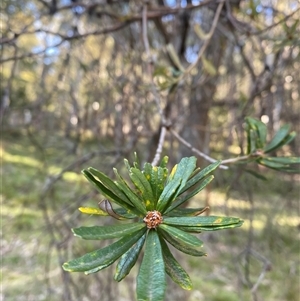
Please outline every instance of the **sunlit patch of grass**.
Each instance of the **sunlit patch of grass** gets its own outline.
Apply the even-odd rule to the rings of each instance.
[[[63,176],[63,179],[68,182],[78,182],[78,181],[80,182],[85,179],[84,178],[82,174],[81,173],[69,172],[65,172]]]
[[[26,165],[32,167],[39,168],[41,164],[39,160],[34,159],[34,158],[22,155],[14,155],[10,153],[3,150],[3,163],[14,163]]]

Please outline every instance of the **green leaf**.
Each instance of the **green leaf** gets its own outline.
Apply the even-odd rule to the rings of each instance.
[[[126,253],[122,255],[117,265],[115,274],[114,279],[119,282],[127,276],[132,268],[135,264],[141,251],[144,244],[146,238],[146,234],[144,234],[137,242],[137,243],[130,248]]]
[[[140,197],[136,195],[128,185],[124,179],[119,175],[116,169],[114,169],[115,174],[117,177],[119,181],[116,181],[115,183],[120,190],[123,191],[126,196],[130,199],[132,204],[134,205],[136,209],[144,215],[147,213],[146,207],[143,201]]]
[[[72,231],[73,232],[75,236],[81,237],[82,239],[91,240],[99,240],[115,238],[122,237],[128,234],[131,234],[145,227],[145,223],[131,223],[129,224],[122,224],[103,226],[82,227],[78,228],[73,228]]]
[[[156,206],[156,209],[162,213],[163,213],[163,209],[172,201],[176,198],[176,196],[178,193],[179,187],[181,183],[181,179],[177,179],[176,183],[175,181],[170,182],[165,186],[163,191],[161,194]]]
[[[214,176],[212,175],[210,175],[194,190],[190,193],[185,196],[183,196],[179,198],[175,201],[166,209],[165,214],[169,213],[170,212],[174,209],[181,205],[188,200],[197,194],[207,186],[214,178]]]
[[[268,158],[264,158],[271,162],[281,163],[282,164],[299,164],[300,162],[300,157],[266,157]]]
[[[129,163],[127,159],[124,159],[124,163],[128,171],[129,172],[130,172],[130,168],[131,168]]]
[[[292,132],[288,135],[285,137],[285,139],[276,147],[279,148],[284,145],[288,145],[291,141],[293,141],[296,136],[297,135],[295,131]]]
[[[138,215],[139,217],[142,214],[131,205],[132,203],[129,204],[127,197],[125,202],[123,198],[121,198],[106,187],[99,181],[87,170],[83,170],[82,172],[89,181],[106,197],[120,206],[126,209],[128,214],[129,213],[134,213]]]
[[[263,149],[265,153],[271,152],[272,151],[279,147],[279,146],[285,139],[287,137],[290,130],[290,125],[286,124],[281,127],[275,135],[269,144]]]
[[[91,215],[110,216],[107,211],[103,210],[99,208],[89,207],[79,207],[78,210],[82,213]],[[123,218],[129,219],[136,218],[136,215],[127,213],[127,210],[123,208],[118,208],[114,209],[115,213]]]
[[[267,133],[267,129],[266,125],[262,122],[256,119],[250,117],[246,117],[246,121],[252,130],[254,130],[256,133],[257,138],[254,144],[255,144],[256,149],[260,149],[263,148],[266,142]]]
[[[138,301],[163,301],[164,299],[166,286],[165,271],[165,267],[161,247],[159,238],[157,232],[154,230],[150,230],[148,233],[145,250],[145,252],[140,268],[137,278],[137,297]]]
[[[144,201],[145,207],[149,210],[154,210],[154,206],[153,199],[154,199],[152,189],[150,184],[143,173],[138,169],[134,168],[130,168],[130,177],[132,181],[141,194],[141,196]]]
[[[277,169],[284,168],[288,165],[280,163],[270,160],[267,159],[269,158],[262,158],[257,161],[258,163],[268,167]]]
[[[103,173],[91,167],[87,169],[94,177],[98,178],[98,179],[104,186],[121,199],[125,202],[130,205],[133,205],[130,200],[126,196],[117,186],[112,180]]]
[[[160,163],[160,167],[162,168],[166,168],[167,167],[168,159],[169,159],[168,156],[164,156],[161,161]]]
[[[114,243],[102,249],[97,250],[86,254],[78,258],[72,260],[63,264],[63,269],[70,272],[84,272],[87,274],[91,273],[96,272],[109,266],[128,250],[133,244],[135,244],[146,231],[146,226],[144,228],[132,234],[128,234],[121,239]]]
[[[167,213],[165,213],[166,215],[171,217],[188,216],[197,216],[201,214],[210,208],[208,207],[203,207],[199,208],[177,208]]]
[[[205,226],[223,226],[240,223],[241,219],[234,217],[207,216],[197,216],[195,217],[164,217],[163,221],[163,225],[164,224],[172,226],[198,226],[196,227]],[[162,226],[161,224],[160,227]]]
[[[164,231],[162,231],[158,226],[158,232],[172,245],[180,251],[184,253],[188,254],[192,256],[196,256],[198,257],[202,256],[206,256],[206,253],[203,252],[198,249],[200,247],[192,247],[191,245],[187,244],[183,241],[178,239],[174,236],[170,235],[168,232]]]
[[[269,168],[279,171],[293,173],[300,173],[299,167],[293,168],[289,165],[291,164],[285,164],[279,163],[275,161],[271,160],[267,160],[270,158],[263,158],[258,161],[258,163],[263,165]]]
[[[249,137],[248,142],[249,140],[248,150],[248,154],[254,153],[257,149],[256,143],[257,139],[257,137],[256,132],[252,129],[250,129],[248,133]]]
[[[281,147],[290,143],[296,136],[296,132],[292,132],[286,136],[281,142],[281,143],[277,145],[276,149],[280,148]]]
[[[260,173],[253,170],[248,169],[244,169],[244,171],[257,178],[261,180],[267,181],[267,178],[265,177]]]
[[[226,225],[208,226],[181,226],[177,228],[181,229],[181,230],[193,233],[200,233],[203,231],[215,231],[219,230],[226,229],[234,228],[242,226],[243,222],[244,221],[240,221],[240,222],[232,224]]]
[[[164,189],[164,185],[166,181],[168,175],[168,171],[167,168],[163,168],[154,166],[151,172],[150,179],[150,183],[152,188],[154,200],[154,208],[156,208],[157,202],[161,194]]]
[[[140,165],[141,167],[139,159],[136,152],[134,152],[134,160],[135,160],[133,164],[135,168],[140,169]]]
[[[175,227],[167,225],[168,224],[160,224],[159,227],[160,230],[164,232],[166,232],[173,237],[178,241],[179,241],[186,245],[197,247],[203,246],[203,242],[195,236],[185,232]]]
[[[145,177],[148,181],[150,184],[151,175],[153,167],[151,163],[145,163],[144,166],[143,173]],[[152,189],[153,191],[153,186]]]
[[[184,187],[180,190],[179,194],[181,194],[186,191],[190,188],[198,183],[202,180],[210,173],[216,169],[221,163],[221,161],[216,161],[216,162],[206,167],[189,180],[188,181]]]
[[[166,273],[170,276],[172,280],[184,289],[187,290],[191,290],[192,288],[192,283],[190,277],[177,261],[174,257],[172,253],[170,251],[166,243],[163,239],[160,239],[163,255],[165,265],[165,269]]]
[[[196,166],[196,158],[194,157],[191,157],[187,158],[183,158],[179,163],[174,173],[171,173],[170,178],[171,179],[166,186],[163,191],[157,203],[157,210],[163,213],[166,208],[167,208],[169,203],[173,201],[176,197],[181,189],[185,186],[190,176],[194,170]]]

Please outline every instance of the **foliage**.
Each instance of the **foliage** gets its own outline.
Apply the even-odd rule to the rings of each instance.
[[[211,231],[239,227],[244,222],[240,219],[233,217],[207,216],[197,216],[206,210],[203,208],[188,209],[179,207],[204,188],[214,178],[210,173],[219,166],[220,162],[212,164],[200,171],[196,166],[196,157],[183,158],[177,165],[176,164],[169,175],[166,166],[168,160],[165,156],[161,162],[160,166],[153,166],[149,163],[145,163],[144,169],[140,170],[137,161],[131,167],[126,159],[125,163],[131,180],[134,185],[134,189],[115,171],[118,180],[114,181],[101,172],[93,168],[82,170],[85,177],[108,199],[109,207],[106,214],[112,214],[123,220],[135,220],[130,223],[124,223],[116,225],[73,228],[74,235],[88,240],[100,240],[112,238],[121,238],[110,245],[98,250],[86,254],[79,258],[71,260],[63,265],[64,270],[71,272],[84,272],[88,274],[97,272],[107,267],[120,258],[116,268],[114,279],[120,282],[135,265],[145,243],[145,251],[137,278],[137,300],[157,301],[164,300],[166,285],[165,273],[169,275],[173,280],[184,289],[190,290],[192,286],[189,276],[173,256],[168,246],[168,242],[182,252],[194,256],[206,256],[199,248],[203,245],[202,241],[189,233],[199,233],[203,231]],[[103,215],[103,210],[97,210],[93,208],[80,209],[86,213]],[[112,208],[110,201],[118,205],[117,209]],[[192,192],[186,192],[192,187]]]
[[[267,143],[267,126],[263,122],[247,116],[246,121],[247,125],[246,129],[247,133],[247,153],[250,157],[250,161],[254,159],[257,163],[267,167],[279,171],[299,173],[299,168],[292,167],[292,165],[300,163],[300,157],[296,157],[268,156],[284,146],[289,144],[296,136],[296,131],[290,132],[290,125],[288,124],[283,125],[275,134],[269,143]]]

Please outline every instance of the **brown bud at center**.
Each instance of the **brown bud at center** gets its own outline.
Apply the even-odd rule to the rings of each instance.
[[[155,210],[153,211],[148,211],[146,216],[143,220],[146,224],[148,229],[155,228],[160,224],[162,223],[163,219],[160,212]]]

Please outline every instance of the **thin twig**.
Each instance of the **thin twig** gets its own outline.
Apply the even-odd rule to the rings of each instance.
[[[230,158],[228,159],[222,160],[222,164],[226,164],[235,163],[239,161],[241,161],[248,160],[252,155],[251,153],[250,155],[246,155],[234,158]]]
[[[192,151],[209,162],[213,163],[219,160],[217,160],[207,155],[194,147],[182,137],[174,130],[170,128],[169,130],[172,135],[180,142],[187,147]],[[253,157],[253,154],[248,154],[250,155],[241,156],[239,157],[226,159],[221,161],[221,165],[219,167],[223,169],[227,169],[230,167],[226,166],[225,165],[225,164],[229,164],[236,163],[236,162],[248,160],[249,158]]]
[[[172,129],[169,129],[170,133],[179,141],[186,146],[192,151],[209,162],[213,163],[217,161],[218,160],[214,159],[207,155],[202,152],[194,147],[177,133],[177,132]],[[223,165],[218,166],[223,169],[228,169],[228,167]]]
[[[142,25],[143,41],[148,60],[150,60],[151,59],[149,43],[147,29],[147,4],[146,2],[143,6],[142,19]]]
[[[163,147],[163,144],[165,139],[166,131],[166,127],[162,125],[159,140],[158,147],[157,145],[156,153],[152,162],[152,166],[156,166],[158,163],[160,159]]]
[[[255,257],[258,260],[264,263],[261,273],[258,278],[255,284],[252,286],[251,291],[252,294],[255,294],[259,286],[264,278],[266,274],[266,272],[270,271],[272,266],[270,261],[259,253],[252,249],[251,248],[250,252],[254,258]]]

